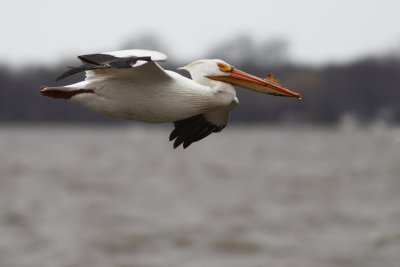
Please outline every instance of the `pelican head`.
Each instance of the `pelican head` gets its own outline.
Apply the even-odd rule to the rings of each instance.
[[[279,84],[275,78],[271,75],[269,75],[264,79],[249,74],[234,67],[222,60],[216,59],[205,59],[192,62],[186,66],[181,68],[186,70],[190,73],[193,80],[202,84],[212,86],[213,81],[217,81],[230,84],[234,86],[238,86],[258,92],[263,93],[281,96],[295,97],[301,99],[301,95],[286,88]]]

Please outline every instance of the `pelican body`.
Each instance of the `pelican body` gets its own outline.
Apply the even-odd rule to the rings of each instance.
[[[71,85],[56,87],[42,86],[41,93],[46,96],[67,99],[80,104],[92,110],[115,118],[155,123],[174,122],[175,127],[170,136],[170,140],[174,140],[174,149],[182,143],[184,148],[214,132],[220,132],[228,122],[230,110],[238,103],[233,85],[239,86],[263,93],[301,98],[299,94],[291,91],[278,84],[273,77],[261,79],[239,70],[218,59],[199,60],[181,68],[189,72],[192,78],[191,80],[175,72],[163,69],[158,63],[167,59],[165,55],[156,51],[138,50],[125,50],[121,51],[111,52],[78,56],[82,63],[79,67],[71,68],[60,76],[57,80],[64,78],[79,72],[86,72],[85,80]]]

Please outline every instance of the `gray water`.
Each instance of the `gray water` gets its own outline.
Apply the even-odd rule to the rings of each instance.
[[[299,266],[310,267],[361,266],[400,267],[400,129],[383,127],[356,129],[229,127],[219,134],[211,136],[187,149],[172,149],[172,144],[168,142],[169,129],[159,129],[152,126],[126,128],[30,126],[0,128],[0,267],[89,267],[168,267],[172,266],[199,267],[226,267]]]

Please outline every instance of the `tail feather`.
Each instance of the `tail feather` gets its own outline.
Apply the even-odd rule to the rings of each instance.
[[[94,90],[88,89],[72,89],[72,91],[70,87],[61,86],[59,87],[55,87],[41,86],[40,91],[42,95],[58,99],[70,99],[74,96],[78,94],[85,93],[94,93]]]

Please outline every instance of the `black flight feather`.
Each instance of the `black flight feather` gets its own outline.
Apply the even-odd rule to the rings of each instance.
[[[200,140],[215,132],[219,132],[226,126],[219,126],[215,125],[205,119],[204,115],[200,114],[195,116],[184,119],[179,121],[175,121],[174,124],[175,128],[171,133],[169,139],[171,141],[175,139],[173,146],[175,148],[183,144],[183,148],[186,148],[191,145],[191,144]]]
[[[121,58],[106,54],[91,54],[87,55],[77,56],[83,63],[81,66],[75,67],[69,67],[69,69],[58,77],[56,80],[57,81],[75,74],[86,71],[98,69],[117,68],[130,68],[136,64],[138,60],[141,60],[149,62],[152,61],[151,57],[149,56],[135,57],[137,56],[125,57]]]

